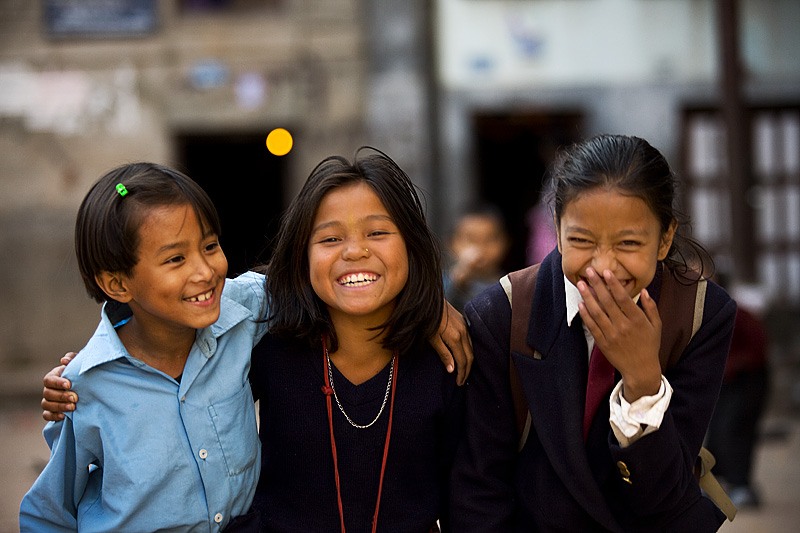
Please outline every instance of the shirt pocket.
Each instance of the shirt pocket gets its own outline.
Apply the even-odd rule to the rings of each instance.
[[[210,405],[208,408],[229,475],[235,476],[250,468],[254,467],[258,459],[258,431],[256,422],[254,402],[249,384],[246,384],[236,395],[217,403]]]

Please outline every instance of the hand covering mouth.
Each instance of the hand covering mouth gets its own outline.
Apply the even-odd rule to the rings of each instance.
[[[380,277],[376,274],[372,273],[355,273],[351,274],[348,274],[338,279],[337,281],[340,285],[350,287],[358,287],[366,285],[376,281]]]

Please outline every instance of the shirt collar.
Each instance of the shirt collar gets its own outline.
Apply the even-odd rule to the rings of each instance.
[[[201,331],[209,330],[214,338],[218,338],[238,324],[247,319],[254,319],[253,313],[244,305],[226,295],[224,290],[221,300],[221,310],[220,315],[217,321],[209,327]]]
[[[118,336],[112,322],[111,315],[118,322],[118,314],[125,311],[123,310],[129,306],[115,302],[106,302],[103,306],[101,312],[101,321],[92,337],[81,352],[81,357],[76,360],[82,362],[78,373],[82,374],[94,367],[120,358],[130,357],[128,353]]]
[[[578,304],[584,301],[577,287],[564,275],[565,288],[567,325],[570,326],[575,317],[579,312]]]
[[[101,320],[94,334],[82,351],[81,365],[78,371],[80,375],[96,366],[121,358],[131,358],[116,331],[114,325],[119,324],[131,315],[130,306],[114,301],[110,301],[103,304],[101,312]],[[214,324],[197,332],[195,344],[201,339],[218,338],[241,322],[249,318],[253,318],[252,312],[246,307],[222,293],[220,317]],[[203,353],[208,357],[213,356],[215,350],[204,350]]]

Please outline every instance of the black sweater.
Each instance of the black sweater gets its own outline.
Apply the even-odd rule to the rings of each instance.
[[[324,359],[321,345],[282,339],[267,335],[253,351],[251,381],[255,397],[260,400],[260,437],[262,445],[262,469],[254,505],[262,514],[263,532],[338,532],[340,527],[326,400],[324,393]],[[377,532],[428,532],[438,519],[446,516],[447,480],[463,416],[463,395],[430,346],[424,344],[399,356],[391,439],[383,485]],[[371,532],[371,522],[378,494],[379,477],[389,416],[390,399],[377,423],[366,429],[356,429],[348,423],[332,397],[332,409],[346,531],[352,533]],[[333,366],[334,387],[344,409],[354,422],[361,425],[368,424],[379,412],[387,386],[390,370],[388,366],[370,380],[355,387]]]

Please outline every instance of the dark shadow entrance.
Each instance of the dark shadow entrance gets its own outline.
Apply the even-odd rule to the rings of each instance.
[[[278,228],[279,216],[283,208],[283,186],[286,166],[285,158],[291,156],[278,157],[269,153],[265,145],[266,134],[260,133],[223,133],[201,134],[193,133],[177,134],[175,138],[177,157],[183,171],[200,184],[213,200],[221,218],[223,232],[221,242],[229,263],[228,277],[233,277],[269,258],[269,245]]]
[[[479,196],[481,200],[499,207],[505,216],[512,242],[506,266],[507,271],[515,270],[528,265],[526,250],[528,246],[528,213],[540,199],[546,172],[558,147],[576,142],[582,138],[583,114],[577,110],[557,113],[520,111],[504,113],[477,113],[473,116]]]

